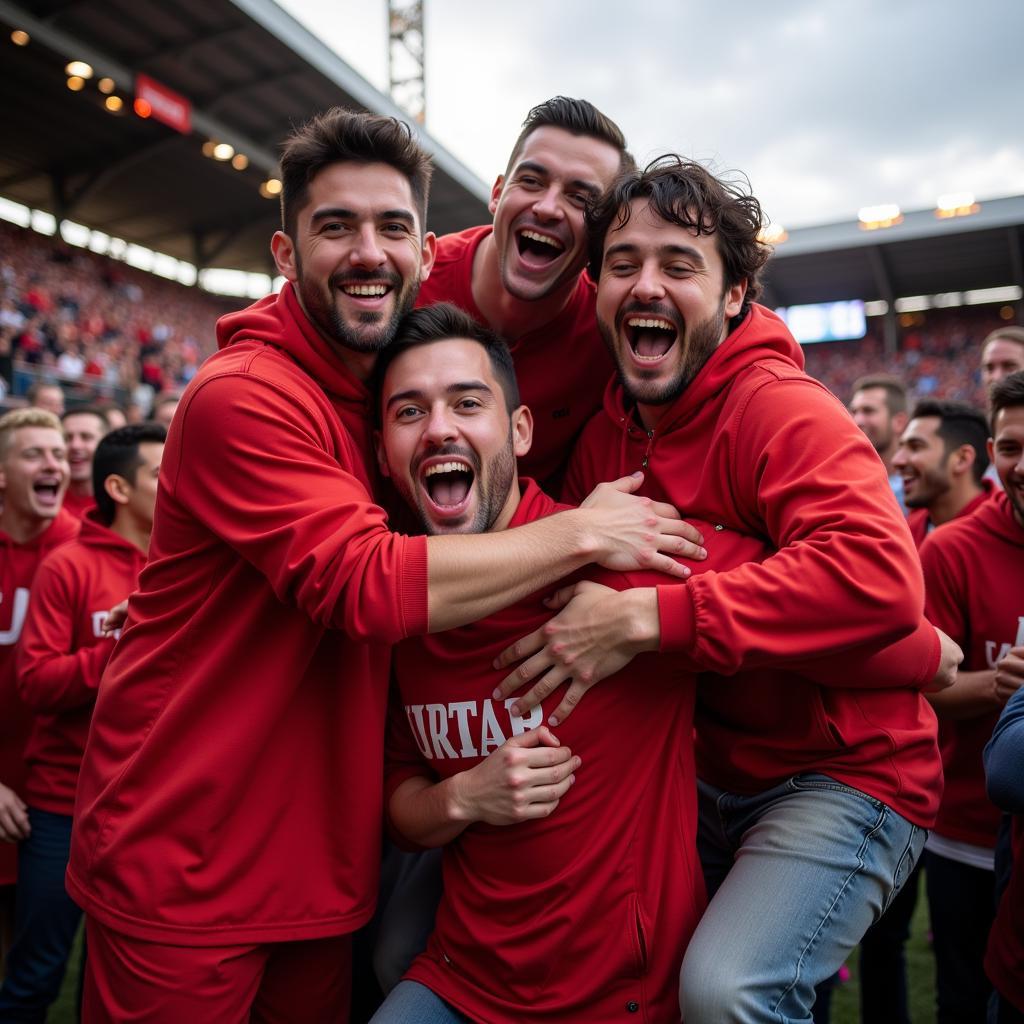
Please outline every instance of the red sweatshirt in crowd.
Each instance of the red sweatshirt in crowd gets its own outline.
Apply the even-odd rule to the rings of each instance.
[[[1000,491],[981,504],[972,515],[943,525],[929,536],[920,550],[926,583],[927,614],[932,621],[964,649],[963,671],[992,670],[1011,647],[1024,645],[1024,531],[1015,520],[1005,493]],[[974,718],[942,721],[941,746],[946,786],[934,831],[936,835],[990,849],[995,847],[1001,813],[986,797],[982,752],[999,717],[995,711]]]
[[[510,1024],[529,1021],[565,1024],[606,1024],[631,1018],[661,1024],[678,1019],[678,974],[685,948],[704,907],[705,894],[696,848],[696,805],[692,734],[694,679],[672,656],[648,654],[593,690],[555,734],[583,759],[574,784],[550,817],[512,826],[472,825],[443,851],[444,892],[427,950],[415,961],[406,977],[424,984],[473,1020]],[[505,672],[493,669],[492,660],[513,638],[531,632],[550,617],[544,590],[474,625],[401,643],[395,653],[395,677],[401,698],[392,702],[387,751],[386,794],[410,777],[447,778],[473,767],[507,739],[542,724],[560,699],[559,692],[523,719],[510,717],[511,700],[495,703],[490,696]],[[757,539],[709,534],[708,551],[712,568],[761,550]],[[523,498],[509,526],[532,522],[559,508],[530,481],[524,481]],[[655,574],[596,573],[587,577],[617,589],[654,584]]]
[[[715,532],[735,532],[763,538],[769,556],[719,573],[695,564],[695,575],[683,585],[658,586],[663,651],[676,651],[684,666],[717,675],[701,679],[697,711],[697,767],[702,779],[729,791],[752,794],[799,772],[824,772],[879,799],[923,828],[932,825],[942,787],[934,714],[919,691],[938,667],[939,647],[934,631],[922,621],[923,581],[910,534],[873,449],[836,398],[802,371],[803,353],[776,315],[755,304],[651,432],[637,425],[620,384],[611,382],[603,412],[587,426],[567,475],[567,496],[576,501],[598,483],[642,468],[646,474],[642,492],[675,505],[686,517],[713,523]],[[908,637],[875,655],[864,653]]]
[[[615,368],[597,329],[595,310],[596,287],[588,275],[583,273],[566,307],[549,323],[520,337],[507,339],[513,356],[522,402],[530,408],[535,422],[534,444],[530,452],[518,461],[522,473],[543,483],[560,477],[573,444],[586,422],[600,409],[603,391]],[[421,285],[417,306],[442,301],[454,303],[483,325],[490,326],[472,298],[472,266],[479,244],[493,229],[489,224],[439,238],[436,258],[429,278]]]
[[[21,634],[29,604],[30,591],[39,565],[47,553],[78,535],[80,521],[63,508],[50,526],[34,539],[24,544],[16,543],[6,532],[0,531],[0,782],[12,789],[24,800],[26,771],[24,749],[31,728],[32,714],[18,694],[16,680],[16,645]],[[0,885],[13,884],[17,875],[17,845],[0,842]]]
[[[76,495],[70,489],[65,493],[64,506],[65,510],[75,515],[77,518],[82,519],[91,511],[96,508],[96,502],[94,497],[91,493],[83,496]]]
[[[195,945],[285,941],[347,933],[359,927],[373,911],[380,852],[383,740],[391,643],[427,628],[426,542],[387,532],[383,510],[371,503],[370,394],[346,370],[302,312],[290,284],[284,290],[218,322],[219,352],[206,362],[187,389],[171,425],[162,463],[150,557],[129,607],[129,622],[103,677],[80,778],[68,880],[70,894],[104,925],[144,940]]]
[[[917,508],[910,510],[907,520],[915,545],[919,549],[929,534],[935,529],[926,508]],[[970,515],[992,494],[994,489],[991,480],[985,479],[982,484],[983,488],[982,492],[966,504],[953,519],[958,519]]]
[[[28,773],[24,797],[31,806],[57,814],[72,815],[80,765],[100,678],[114,646],[114,638],[104,636],[101,627],[108,611],[134,591],[146,557],[136,546],[88,515],[83,520],[79,537],[50,554],[39,567],[18,652],[18,691],[35,715],[25,754]]]

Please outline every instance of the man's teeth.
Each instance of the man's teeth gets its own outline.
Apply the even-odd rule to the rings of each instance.
[[[375,285],[343,285],[342,288],[347,294],[359,297],[381,297],[387,293],[387,286],[382,284]]]
[[[563,248],[562,244],[555,238],[530,230],[525,230],[520,234],[523,238],[534,241],[559,249]]]
[[[632,317],[627,322],[627,326],[634,328],[654,328],[668,331],[675,332],[675,327],[669,322],[663,319],[657,318],[648,318]]]
[[[444,462],[446,463],[436,464],[429,467],[425,470],[424,476],[429,477],[437,474],[457,472],[467,473],[471,471],[466,464],[461,462]]]

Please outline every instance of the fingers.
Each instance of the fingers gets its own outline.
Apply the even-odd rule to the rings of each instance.
[[[0,838],[8,842],[16,842],[27,838],[30,833],[29,821],[25,807],[19,799],[17,803],[9,802],[0,807]]]
[[[652,501],[651,508],[658,517],[667,519],[678,520],[682,517],[676,508],[672,505],[664,502],[656,501]],[[691,538],[696,540],[699,544],[703,540],[696,538]],[[696,533],[696,528],[690,527]]]
[[[637,471],[628,476],[619,478],[609,483],[609,486],[624,493],[633,493],[637,491],[642,484],[644,479],[644,475],[641,471]]]
[[[588,586],[587,581],[581,581],[580,583],[561,588],[551,595],[544,599],[544,603],[548,608],[556,610],[563,608],[584,588]]]
[[[686,566],[665,554],[654,552],[647,558],[645,567],[682,580],[687,579],[691,574],[691,570]]]
[[[518,640],[500,653],[492,664],[495,669],[505,668],[539,651],[545,646],[546,640],[543,631],[544,627],[540,627],[532,633]],[[494,695],[495,699],[513,692],[519,686],[513,686],[504,694],[500,694],[499,690],[495,690]],[[518,685],[522,685],[531,677],[526,675]]]
[[[661,519],[657,524],[659,532],[657,539],[657,549],[663,552],[698,561],[706,559],[707,553],[703,545],[703,536],[696,528],[681,520],[676,521]]]
[[[554,662],[548,651],[544,648],[514,668],[501,682],[493,692],[493,699],[500,700],[510,696],[541,675],[547,670],[553,668]],[[513,709],[512,713],[519,716],[520,712]],[[504,665],[496,665],[497,668],[507,667]]]
[[[510,713],[514,716],[522,718],[539,705],[559,686],[571,677],[568,669],[555,665],[542,675],[530,690],[516,698],[515,702],[510,708]]]
[[[594,683],[584,683],[575,679],[568,688],[561,702],[548,719],[549,725],[556,726],[562,724],[569,717],[585,694]]]

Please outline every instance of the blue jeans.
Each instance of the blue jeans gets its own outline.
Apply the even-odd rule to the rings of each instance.
[[[815,986],[836,972],[872,922],[878,919],[905,882],[920,854],[927,834],[879,801],[825,775],[807,773],[754,796],[735,795],[699,782],[699,848],[711,902],[690,943],[681,972],[680,1004],[686,1024],[785,1024],[810,1022]]]
[[[369,1024],[471,1024],[470,1020],[441,999],[432,990],[414,981],[402,980],[391,992],[372,1018]]]
[[[20,844],[15,909],[15,937],[6,962],[6,972],[0,992],[0,1021],[44,1023],[48,1008],[58,995],[82,912],[66,893],[64,883],[69,854],[72,818],[30,807],[28,813],[32,834]]]

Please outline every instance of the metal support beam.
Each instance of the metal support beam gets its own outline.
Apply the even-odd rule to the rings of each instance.
[[[881,246],[871,246],[867,251],[870,267],[880,295],[887,302],[887,310],[884,320],[884,348],[887,355],[894,355],[899,349],[899,331],[895,305],[895,297],[890,273]]]
[[[425,123],[426,113],[425,72],[425,52],[423,22],[423,0],[388,0],[389,36],[388,60],[390,91],[393,100],[421,125]]]

